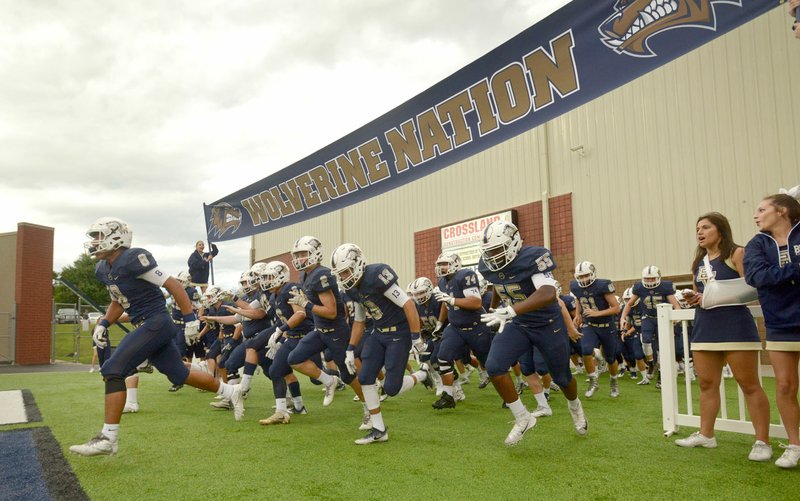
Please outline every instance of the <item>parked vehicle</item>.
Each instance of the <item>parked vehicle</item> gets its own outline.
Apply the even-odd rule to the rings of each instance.
[[[99,312],[90,312],[86,314],[86,318],[89,322],[91,326],[94,326],[98,320],[99,319],[103,316],[103,314]]]
[[[81,317],[77,309],[71,308],[62,308],[58,309],[55,317],[56,323],[62,324],[65,323],[75,323],[79,321]]]

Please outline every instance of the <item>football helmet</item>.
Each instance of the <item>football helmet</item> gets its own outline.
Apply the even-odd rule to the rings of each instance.
[[[658,267],[651,265],[644,267],[642,274],[642,285],[649,289],[653,289],[657,287],[661,284],[661,273]]]
[[[624,290],[622,297],[623,301],[626,303],[631,299],[633,294],[632,289],[632,287],[629,287]]]
[[[479,280],[479,290],[481,295],[483,296],[487,291],[490,285],[488,281],[480,273],[476,272],[478,276]]]
[[[366,265],[362,250],[355,244],[348,243],[340,246],[333,252],[331,259],[331,271],[336,277],[338,282],[344,290],[349,290],[359,282],[364,272]]]
[[[119,248],[130,248],[132,243],[132,232],[126,223],[118,218],[112,217],[103,217],[98,219],[91,225],[86,234],[90,239],[89,243],[85,241],[84,246],[90,256],[94,256],[99,252],[107,252],[115,250]]]
[[[304,236],[295,241],[291,251],[292,263],[296,270],[301,271],[318,264],[322,261],[323,257],[322,250],[322,244],[318,239],[312,236]],[[307,256],[299,256],[300,252],[306,252]]]
[[[201,298],[201,305],[206,309],[216,304],[221,301],[224,294],[224,292],[221,288],[216,286],[212,286],[207,289],[203,294]]]
[[[577,282],[580,287],[585,288],[594,283],[596,279],[596,271],[595,267],[591,262],[583,261],[576,266],[574,275]]]
[[[522,246],[522,239],[516,226],[510,222],[502,221],[495,221],[485,228],[482,239],[480,252],[483,260],[487,267],[492,271],[498,271],[510,263],[517,255]]]
[[[265,291],[280,287],[287,283],[290,277],[290,271],[288,266],[284,263],[280,261],[271,261],[265,265],[263,272],[259,277],[260,288]]]
[[[239,283],[241,290],[243,294],[247,295],[251,294],[257,290],[258,284],[257,279],[251,270],[247,270],[241,273]]]
[[[454,253],[444,252],[437,259],[435,266],[436,275],[440,278],[443,277],[448,276],[458,271],[462,268],[462,264],[460,256]]]
[[[426,277],[419,277],[409,284],[406,290],[407,294],[415,301],[415,303],[420,305],[426,303],[430,298],[433,292],[433,283]]]
[[[191,284],[191,278],[190,274],[186,271],[180,271],[175,277],[181,285],[185,288],[190,286]]]

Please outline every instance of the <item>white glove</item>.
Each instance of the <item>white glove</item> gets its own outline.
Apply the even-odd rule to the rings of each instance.
[[[355,359],[353,350],[346,350],[345,365],[347,369],[350,374],[355,375],[356,371]]]
[[[447,293],[443,292],[436,287],[433,292],[435,298],[440,302],[445,303],[453,307],[455,300],[455,298],[451,295]]]
[[[100,349],[104,349],[107,345],[107,327],[101,324],[97,324],[93,331],[92,337],[96,346]]]
[[[412,348],[416,355],[420,356],[427,353],[427,342],[420,336],[412,340]]]
[[[431,337],[438,338],[441,334],[444,328],[444,324],[441,321],[437,320],[436,323],[435,327],[431,334]]]
[[[277,344],[273,346],[270,346],[265,355],[268,359],[273,360],[279,348],[280,348],[280,344]]]
[[[309,302],[309,301],[302,289],[294,289],[290,291],[291,298],[287,301],[291,304],[296,305],[304,309]]]
[[[199,328],[200,324],[199,320],[194,320],[185,323],[184,328],[184,333],[186,344],[189,345],[193,344],[197,340],[199,333]]]
[[[511,306],[507,306],[498,308],[492,312],[483,314],[481,316],[481,321],[490,327],[499,326],[499,330],[502,331],[504,325],[517,315]]]
[[[274,333],[271,336],[266,346],[271,350],[274,348],[276,352],[279,345],[278,339],[282,336],[283,332],[280,328],[276,328]]]

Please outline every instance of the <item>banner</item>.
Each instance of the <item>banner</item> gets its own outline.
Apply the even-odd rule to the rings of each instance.
[[[778,6],[778,0],[575,0],[449,77],[387,113],[307,157],[247,187],[204,207],[209,241],[222,241],[249,236],[306,220],[352,205],[423,177],[494,146],[584,104],[708,42]]]

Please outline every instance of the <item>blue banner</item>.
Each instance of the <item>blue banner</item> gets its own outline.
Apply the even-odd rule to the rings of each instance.
[[[498,144],[580,106],[696,48],[780,5],[778,0],[575,0],[449,77],[373,121],[303,159],[204,208],[209,241],[230,240],[276,229],[352,205],[416,180]]]

